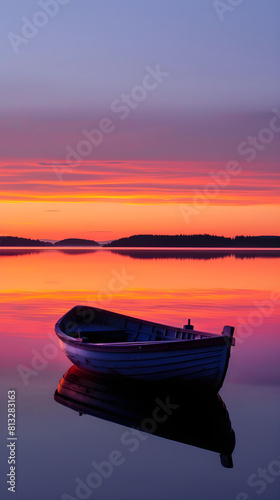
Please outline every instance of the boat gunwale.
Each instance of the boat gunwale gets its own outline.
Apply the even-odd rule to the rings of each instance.
[[[142,319],[136,317],[115,312],[96,307],[79,305],[76,305],[67,312],[59,319],[55,325],[55,332],[58,327],[61,333],[67,335],[60,327],[61,323],[77,309],[91,309],[91,310],[109,314],[111,316],[119,317],[124,318],[128,320],[136,321],[142,324],[157,327],[174,330],[185,332],[188,331],[193,334],[198,335],[203,335],[206,337],[215,337],[224,335],[220,334],[195,330],[192,328],[184,328],[151,321]]]
[[[61,331],[56,324],[56,333],[59,339],[64,343],[82,350],[110,352],[128,352],[151,351],[179,350],[195,348],[201,348],[202,343],[205,347],[218,346],[223,345],[228,346],[231,342],[228,336],[224,335],[218,335],[209,337],[194,339],[154,340],[156,341],[142,341],[102,343],[93,343],[89,342],[83,343],[81,338],[73,338]]]

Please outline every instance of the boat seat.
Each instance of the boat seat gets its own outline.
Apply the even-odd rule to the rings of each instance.
[[[97,332],[95,333],[104,332],[116,332],[123,331],[123,329],[119,327],[116,327],[99,323],[95,322],[97,323],[91,323],[90,325],[81,323],[77,323],[78,330],[82,333],[88,333],[93,332],[91,333]]]
[[[128,339],[124,331],[120,330],[113,329],[111,330],[107,330],[103,332],[85,331],[81,332],[81,336],[83,343],[105,343],[124,342]]]
[[[156,334],[154,333],[150,333],[142,332],[140,331],[137,335],[135,339],[136,342],[141,341],[145,342],[146,341],[155,341],[156,339]]]

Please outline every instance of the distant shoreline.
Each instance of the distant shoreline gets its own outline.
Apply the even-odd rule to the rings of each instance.
[[[235,236],[234,238],[204,234],[192,235],[156,235],[142,234],[118,239],[102,245],[96,241],[77,238],[70,238],[59,241],[53,243],[48,241],[40,240],[34,240],[26,238],[6,236],[0,236],[0,248],[43,249],[62,249],[66,250],[75,249],[92,249],[96,250],[101,249],[111,249],[158,250],[162,249],[175,250],[193,250],[197,249],[202,250],[240,250],[244,249],[257,250],[275,250],[280,249],[280,236],[274,236],[270,235],[264,236]]]

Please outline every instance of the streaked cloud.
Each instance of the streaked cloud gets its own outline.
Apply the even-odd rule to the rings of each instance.
[[[108,201],[144,203],[187,203],[192,200],[197,191],[204,190],[206,185],[213,184],[213,176],[219,177],[220,173],[225,169],[225,163],[221,162],[136,162],[127,161],[115,163],[109,162],[97,162],[85,161],[79,166],[65,168],[39,162],[30,162],[3,164],[1,168],[1,200],[6,201],[96,201]],[[275,171],[277,166],[273,163],[267,164],[258,163],[248,166],[242,162],[242,171],[236,176],[232,178],[228,185],[219,190],[216,196],[210,196],[210,203],[221,205],[241,205],[275,203],[279,201],[280,174]],[[50,208],[46,211],[59,211]]]

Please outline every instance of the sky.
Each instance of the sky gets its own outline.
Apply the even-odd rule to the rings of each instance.
[[[54,240],[73,236],[103,241],[138,233],[174,234],[209,233],[231,236],[238,234],[279,234],[280,74],[279,57],[280,35],[278,23],[280,8],[279,0],[246,0],[238,2],[203,0],[36,0],[0,0],[1,13],[0,30],[3,51],[1,64],[0,169],[1,183],[0,234]]]

